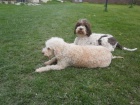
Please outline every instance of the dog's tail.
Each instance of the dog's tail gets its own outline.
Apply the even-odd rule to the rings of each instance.
[[[131,49],[129,48],[123,47],[123,50],[132,51],[136,51],[138,49],[136,48]]]
[[[122,49],[120,50],[132,51],[136,51],[137,49],[138,48],[134,48],[132,49],[124,47],[118,43],[117,43],[116,47]]]
[[[112,59],[120,58],[123,59],[125,57],[119,56],[112,56]]]

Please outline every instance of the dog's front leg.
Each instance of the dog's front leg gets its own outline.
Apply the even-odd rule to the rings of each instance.
[[[39,68],[34,71],[37,72],[42,72],[52,70],[61,70],[65,68],[67,66],[57,65],[47,65],[49,66]]]
[[[52,59],[44,63],[46,65],[50,65],[56,62],[57,62],[57,61],[56,57],[53,57]]]

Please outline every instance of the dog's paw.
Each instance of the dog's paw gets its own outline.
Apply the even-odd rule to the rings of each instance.
[[[44,71],[40,68],[39,68],[34,71],[40,73]]]

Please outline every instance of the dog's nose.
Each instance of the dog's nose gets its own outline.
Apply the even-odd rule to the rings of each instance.
[[[82,28],[79,29],[82,30]]]
[[[43,48],[42,51],[43,55],[45,52],[45,48]]]

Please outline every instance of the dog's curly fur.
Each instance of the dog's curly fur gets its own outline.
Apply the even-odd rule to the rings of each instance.
[[[112,54],[107,48],[100,46],[83,46],[71,44],[66,43],[63,39],[56,37],[54,37],[46,41],[46,47],[41,51],[43,52],[45,56],[50,57],[50,56],[53,57],[52,59],[44,63],[47,64],[45,65],[47,66],[36,69],[36,72],[42,72],[52,70],[60,70],[65,68],[69,66],[81,67],[94,68],[101,67],[105,67],[109,66],[113,57],[112,58]],[[56,65],[52,65],[52,64],[57,61],[57,63]]]
[[[74,33],[75,34],[78,36],[75,38],[74,44],[79,45],[94,45],[99,46],[99,45],[103,46],[107,48],[111,51],[114,51],[116,47],[120,48],[120,49],[129,51],[133,51],[137,50],[137,48],[131,49],[121,46],[117,40],[111,35],[109,34],[105,34],[93,33],[91,32],[91,28],[89,22],[85,19],[80,19],[76,24],[75,26]]]

